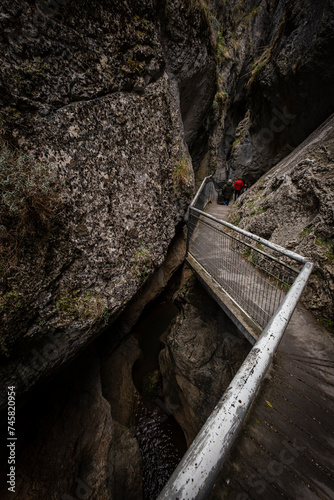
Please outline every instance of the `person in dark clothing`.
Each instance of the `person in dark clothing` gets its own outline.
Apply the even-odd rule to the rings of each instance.
[[[229,205],[229,202],[232,196],[235,189],[232,183],[232,180],[228,180],[228,182],[223,186],[222,191],[222,195],[224,199],[224,203],[225,205]]]
[[[236,200],[239,196],[244,186],[243,180],[239,179],[234,183],[235,192],[234,196],[234,200]]]
[[[244,185],[242,189],[241,194],[242,194],[246,191],[248,190],[249,186],[246,180],[244,183]]]

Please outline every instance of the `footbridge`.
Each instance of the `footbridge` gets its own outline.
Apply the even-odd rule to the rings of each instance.
[[[159,500],[208,499],[253,500],[264,499],[334,499],[334,345],[331,337],[298,302],[314,266],[306,258],[261,238],[223,220],[228,208],[217,205],[217,192],[214,179],[208,176],[203,182],[189,209],[187,261],[198,278],[253,346],[244,362],[159,496]]]

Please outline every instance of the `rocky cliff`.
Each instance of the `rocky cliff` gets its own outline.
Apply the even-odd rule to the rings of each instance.
[[[216,37],[216,47],[218,72],[217,91],[213,106],[219,120],[212,135],[209,164],[222,168],[227,160],[231,177],[244,176],[251,184],[299,144],[334,111],[332,87],[334,66],[332,45],[334,37],[333,1],[324,0],[315,3],[310,0],[290,1],[272,0],[240,0],[233,2],[208,2],[208,17]]]
[[[242,196],[229,215],[229,220],[252,232],[305,256],[314,263],[314,269],[302,299],[305,304],[326,327],[333,329],[334,307],[334,186],[334,117],[331,117],[303,143],[285,159],[276,165]]]
[[[189,271],[190,276],[177,293],[174,299],[180,310],[175,322],[166,336],[165,342],[166,347],[161,351],[159,361],[163,379],[163,388],[166,407],[174,416],[184,431],[189,446],[192,442],[247,355],[251,347],[247,340],[240,334],[235,326]]]
[[[108,370],[94,347],[90,347],[46,388],[33,395],[25,406],[24,411],[17,414],[16,423],[19,438],[16,443],[15,482],[15,492],[9,491],[6,481],[7,467],[7,449],[1,446],[1,473],[0,494],[2,499],[22,499],[78,500],[86,498],[93,500],[128,499],[137,500],[141,498],[142,482],[142,472],[141,457],[137,441],[126,424],[126,398],[118,401],[117,419],[111,415],[113,410],[111,380],[121,374],[126,375],[126,365],[118,362],[123,353],[118,353],[118,360],[114,358],[112,369]],[[136,358],[139,349],[131,344],[127,350],[128,364]],[[123,383],[128,382],[128,392],[131,386],[130,381],[123,375]],[[112,390],[117,391],[116,383]]]
[[[134,498],[141,489],[139,450],[128,429],[134,393],[129,374],[137,353],[135,346],[120,345],[147,304],[162,291],[185,257],[184,218],[197,181],[209,173],[244,175],[252,184],[294,148],[333,112],[333,0],[127,0],[118,4],[109,0],[2,0],[0,13],[0,321],[1,376],[3,381],[0,407],[6,407],[6,385],[16,385],[17,395],[39,389],[84,351],[49,390],[37,393],[31,404],[38,405],[38,394],[46,398],[46,413],[40,418],[30,409],[21,431],[32,436],[31,442],[23,441],[17,498]],[[313,310],[330,323],[333,283],[332,120],[315,141],[293,157],[295,160],[270,172],[241,199],[232,221],[310,256],[317,264],[306,299]],[[166,404],[186,430],[188,444],[208,415],[248,349],[198,286],[178,297],[181,313],[160,358],[165,379]],[[99,357],[94,347],[85,352],[89,343],[102,333]],[[55,467],[56,479],[52,479],[50,463]],[[122,448],[130,459],[125,463]]]
[[[205,16],[199,8],[174,2],[163,5],[159,2],[130,2],[120,5],[102,0],[93,7],[88,1],[74,3],[70,1],[54,2],[2,1],[1,18],[1,141],[3,164],[12,165],[22,182],[0,187],[10,192],[10,199],[2,198],[1,243],[1,348],[7,376],[24,390],[68,360],[115,319],[145,282],[162,264],[193,193],[193,173],[188,147],[195,143],[204,119],[210,111],[215,83],[215,67]],[[2,178],[5,185],[9,174],[5,171]]]

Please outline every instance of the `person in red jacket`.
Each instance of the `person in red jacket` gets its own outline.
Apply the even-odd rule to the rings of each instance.
[[[243,181],[239,179],[234,183],[235,191],[234,196],[234,200],[236,200],[239,196],[244,185]]]

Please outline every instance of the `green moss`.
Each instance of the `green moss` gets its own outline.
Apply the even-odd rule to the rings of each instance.
[[[23,307],[22,302],[22,298],[20,294],[12,290],[6,293],[2,291],[0,291],[0,312],[1,312],[5,311],[11,313],[9,314],[14,314],[15,312]]]
[[[234,149],[240,142],[242,137],[240,137],[233,142],[232,149]]]
[[[250,12],[244,16],[243,21],[246,22],[247,22],[256,16],[258,12],[259,8],[260,7],[256,6]]]
[[[243,255],[244,258],[248,259],[250,257],[251,253],[251,249],[249,248],[247,248],[242,255]]]
[[[216,54],[219,60],[221,60],[224,58],[229,58],[230,56],[228,47],[225,43],[223,33],[223,31],[218,31],[217,33],[217,37]]]
[[[16,76],[16,80],[19,76],[20,80],[21,80],[28,76],[34,80],[43,79],[41,78],[46,78],[50,70],[50,66],[46,63],[39,57],[36,57],[30,61],[26,61],[20,65],[15,68],[20,72],[14,75],[14,79]]]
[[[265,211],[265,209],[263,208],[257,208],[259,209],[252,210],[250,214],[252,216],[266,212]]]
[[[319,319],[320,323],[327,329],[332,332],[334,332],[334,321],[330,319],[323,317]]]
[[[247,83],[247,87],[250,88],[254,81],[258,79],[260,75],[269,62],[270,60],[271,54],[271,50],[270,48],[266,48],[258,59],[254,62],[252,66],[252,70],[250,78]]]

